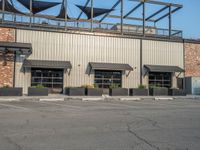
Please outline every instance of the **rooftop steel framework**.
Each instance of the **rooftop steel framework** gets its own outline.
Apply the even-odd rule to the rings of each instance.
[[[106,8],[95,8],[94,5],[95,0],[85,0],[85,4],[82,8],[80,13],[76,19],[68,15],[68,0],[63,0],[59,3],[50,1],[49,3],[53,3],[56,5],[61,5],[61,9],[59,15],[57,16],[42,15],[38,12],[36,14],[34,10],[41,10],[40,5],[48,9],[48,2],[38,1],[36,5],[34,0],[20,0],[19,2],[23,4],[23,1],[26,1],[26,9],[29,5],[29,12],[25,13],[20,11],[15,8],[15,5],[12,0],[0,0],[0,23],[4,26],[15,26],[34,27],[50,29],[65,30],[83,30],[104,32],[105,31],[109,32],[113,32],[121,34],[129,34],[145,36],[163,36],[171,38],[175,37],[182,38],[182,31],[172,30],[172,15],[177,11],[183,7],[182,5],[152,0],[117,0],[112,6],[109,11],[102,12]],[[155,27],[151,27],[147,26],[147,23],[150,22],[155,24],[163,19],[168,17],[168,29],[160,29]],[[154,5],[158,5],[162,7],[151,14],[147,14],[146,7],[148,4]],[[124,8],[125,1],[134,2],[132,7],[129,11],[125,13]],[[143,25],[133,25],[131,26],[124,23],[125,20],[134,21],[141,21]],[[133,14],[140,8],[142,8],[142,17],[131,17],[131,14]],[[119,23],[105,22],[105,18],[118,19],[121,21]],[[113,15],[112,12],[116,7],[120,7],[120,15]],[[88,13],[88,12],[92,14],[86,14],[91,17],[85,20],[82,16],[83,13]],[[153,29],[153,34],[146,33],[148,29]],[[97,10],[101,11],[100,16],[96,19]],[[114,29],[113,26],[120,26],[120,28]],[[87,8],[87,12],[83,10]],[[130,26],[130,30],[126,29]],[[44,20],[41,22],[37,20]],[[167,9],[167,13],[163,13],[166,11]],[[7,19],[11,17],[13,19]],[[162,32],[164,34],[158,34]],[[27,1],[29,1],[28,5]]]

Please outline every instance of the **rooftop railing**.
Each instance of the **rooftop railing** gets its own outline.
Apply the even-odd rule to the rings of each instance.
[[[73,19],[67,19],[69,20],[59,19],[52,16],[36,15],[33,17],[31,17],[27,14],[16,14],[5,12],[4,13],[0,12],[0,22],[1,26],[16,27],[24,28],[22,27],[31,28],[35,28],[47,30],[51,30],[64,31],[69,30],[84,31],[88,31],[106,33],[113,33],[120,34],[129,35],[133,35],[135,36],[139,35],[141,36],[145,34],[145,36],[163,37],[178,38],[182,38],[182,31],[180,30],[172,30],[169,33],[169,29],[165,29],[154,27],[147,26],[145,27],[145,31],[144,33],[143,30],[143,26],[139,25],[137,25],[123,24],[123,28],[121,28],[121,24],[111,23],[100,22],[93,20],[93,22],[90,21],[92,20],[80,19],[81,20]],[[171,35],[168,34],[171,33]]]

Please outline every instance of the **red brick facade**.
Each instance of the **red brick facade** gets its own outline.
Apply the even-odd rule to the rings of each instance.
[[[15,30],[10,28],[0,28],[0,41],[10,42],[14,42],[15,40]]]
[[[11,53],[6,54],[6,56],[5,60],[6,60],[5,62],[3,56],[0,52],[0,87],[7,86],[12,87],[13,85],[13,75],[14,69],[13,71],[14,67],[14,55]]]
[[[0,87],[7,86],[8,86],[12,87],[13,85],[13,81],[14,65],[14,54],[12,53],[7,53],[5,59],[4,58],[2,53],[0,53]],[[0,28],[0,41],[9,42],[14,42],[15,40],[15,31],[14,29],[6,28]]]
[[[200,44],[186,43],[184,44],[185,48],[185,76],[187,76],[200,77]]]

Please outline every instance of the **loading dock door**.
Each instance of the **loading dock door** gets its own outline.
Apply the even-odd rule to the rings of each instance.
[[[72,68],[71,62],[69,61],[62,61],[44,60],[31,60],[25,59],[23,64],[23,68],[31,68],[31,86],[38,86],[36,85],[41,84],[45,87],[49,88],[49,92],[52,93],[62,93],[63,91],[63,80],[64,70],[71,70]]]
[[[31,86],[36,86],[40,84],[44,86],[45,87],[49,88],[49,92],[52,93],[62,93],[63,91],[63,69],[46,69],[36,68],[32,68],[31,71]]]

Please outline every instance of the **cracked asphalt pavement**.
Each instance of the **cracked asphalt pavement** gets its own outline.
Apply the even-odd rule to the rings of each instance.
[[[200,150],[200,99],[193,100],[185,99],[178,99],[171,101],[166,100],[156,101],[151,100],[135,101],[96,101],[84,102],[76,100],[72,101],[56,102],[36,102],[32,101],[10,102],[0,102],[0,150]]]

